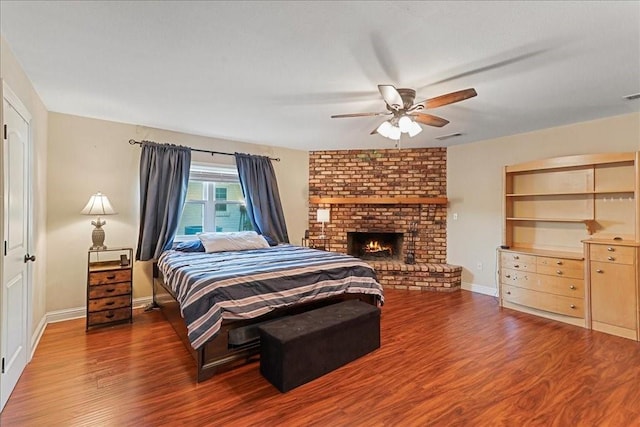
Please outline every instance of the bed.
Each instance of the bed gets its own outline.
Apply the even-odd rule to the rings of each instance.
[[[260,349],[258,325],[280,317],[299,313],[349,299],[358,299],[374,305],[381,305],[384,301],[382,287],[377,281],[375,271],[364,261],[347,255],[291,245],[279,245],[258,249],[207,253],[170,250],[163,253],[154,266],[154,300],[192,354],[197,366],[197,382],[205,381],[216,373],[257,359]]]

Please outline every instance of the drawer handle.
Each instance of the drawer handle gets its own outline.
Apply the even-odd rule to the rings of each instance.
[[[505,277],[507,278],[511,278],[511,275],[510,274],[506,274]]]
[[[104,304],[107,306],[110,306],[115,304],[115,303],[114,301],[110,301]]]
[[[105,292],[110,293],[114,292],[115,290],[115,288],[108,288],[110,289],[106,289]]]
[[[109,319],[114,317],[116,315],[112,313],[109,314],[105,316],[105,317]]]
[[[514,254],[513,259],[517,259],[515,260],[519,259],[519,256],[515,255]]]
[[[571,285],[570,284],[569,289],[574,290],[577,288],[573,285]]]
[[[603,270],[601,269],[596,269],[596,272],[599,273],[603,273]]]
[[[561,265],[564,263],[561,261],[557,261],[556,263],[557,265]]]
[[[509,295],[512,293],[509,291],[505,292]]]
[[[107,276],[108,281],[109,280],[112,280],[116,278],[116,276],[114,275],[109,275],[111,276]]]
[[[515,268],[519,268],[520,267],[519,264],[515,264],[514,267]]]
[[[558,270],[555,272],[559,275],[562,275],[564,273],[560,270]]]
[[[615,258],[611,256],[609,256],[606,258],[610,261],[615,261]]]
[[[573,304],[571,304],[570,307],[571,309],[575,309],[577,307]]]
[[[615,251],[615,248],[611,247],[609,247],[608,246],[607,251],[611,252]]]

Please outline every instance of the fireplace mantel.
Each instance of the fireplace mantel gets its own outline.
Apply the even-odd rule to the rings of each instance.
[[[337,198],[315,197],[310,197],[309,202],[315,204],[429,204],[446,205],[449,200],[445,197],[379,197],[355,197]]]

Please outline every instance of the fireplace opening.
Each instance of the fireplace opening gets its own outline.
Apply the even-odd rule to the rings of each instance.
[[[403,233],[387,232],[347,232],[347,254],[367,260],[398,260],[402,259],[402,255]]]

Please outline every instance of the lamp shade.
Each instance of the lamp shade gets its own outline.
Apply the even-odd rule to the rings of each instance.
[[[320,222],[329,222],[330,220],[330,209],[318,209],[317,212],[317,221]]]
[[[90,197],[89,201],[81,212],[81,214],[88,215],[107,215],[116,214],[116,213],[108,199],[107,196],[99,192]]]

